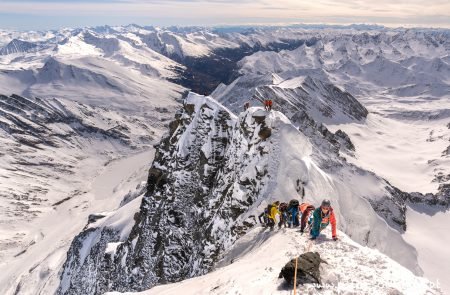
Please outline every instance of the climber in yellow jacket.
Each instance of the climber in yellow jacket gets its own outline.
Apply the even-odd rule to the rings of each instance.
[[[276,222],[276,215],[279,215],[280,213],[279,209],[278,211],[278,207],[280,204],[279,200],[268,206],[268,213],[269,211],[268,217],[268,221],[267,223],[271,230],[274,226]]]

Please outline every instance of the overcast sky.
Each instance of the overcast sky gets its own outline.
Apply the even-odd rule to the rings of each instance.
[[[199,0],[0,0],[0,28],[9,29],[53,29],[63,27],[75,27],[86,26],[131,24],[168,26],[168,25],[217,25],[262,24],[316,23],[337,24],[363,23],[370,24],[375,23],[390,26],[410,26],[443,27],[450,28],[450,0],[312,0],[211,0],[207,1]]]

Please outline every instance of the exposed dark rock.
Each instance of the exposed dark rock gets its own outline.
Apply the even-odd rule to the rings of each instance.
[[[90,214],[88,217],[88,224],[93,223],[100,219],[104,218],[107,215],[100,213],[93,213],[95,214]]]
[[[152,193],[157,187],[160,187],[165,184],[164,178],[165,178],[162,170],[154,167],[153,167],[149,170],[149,174],[147,182],[147,191],[148,193]]]
[[[319,252],[307,252],[300,255],[297,259],[297,273],[296,284],[301,285],[310,283],[315,284],[321,284],[320,267],[321,262],[326,263],[325,261],[321,259]],[[294,285],[295,269],[296,262],[294,258],[285,265],[282,269],[279,275],[279,278],[284,278],[289,285]]]
[[[267,127],[262,127],[259,132],[258,135],[260,138],[264,140],[271,136],[272,130],[271,128]]]
[[[266,116],[265,115],[261,115],[257,114],[259,115],[254,115],[252,116],[257,124],[263,124],[265,120]]]
[[[192,115],[194,113],[195,109],[195,105],[191,104],[185,104],[184,107],[188,115]]]
[[[423,203],[428,205],[435,206],[437,205],[446,208],[450,207],[450,184],[448,183],[442,183],[444,184],[440,184],[438,188],[438,192],[435,194],[430,193],[424,194],[416,192],[409,194],[408,199],[410,201],[414,203]]]
[[[30,42],[17,39],[14,39],[11,41],[6,45],[2,48],[0,50],[0,55],[5,55],[19,53],[24,53],[36,50],[38,46],[37,44]]]
[[[171,136],[174,132],[175,132],[178,127],[180,123],[181,122],[177,119],[172,121],[169,124],[169,132]]]
[[[338,140],[343,147],[351,151],[355,151],[355,147],[351,141],[351,140],[347,133],[339,129],[340,130],[336,131],[334,135],[338,138]]]

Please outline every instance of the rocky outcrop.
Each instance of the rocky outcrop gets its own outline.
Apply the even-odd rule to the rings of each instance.
[[[296,111],[306,111],[316,121],[321,123],[334,122],[347,122],[352,120],[359,121],[363,120],[367,117],[368,113],[367,109],[357,100],[350,94],[341,90],[332,84],[307,76],[298,87],[286,88],[275,85],[271,86],[263,86],[258,88],[260,95],[273,98],[277,108],[285,111],[288,116]]]
[[[306,113],[314,120],[319,123],[342,123],[356,121],[364,121],[368,114],[368,110],[355,98],[349,93],[340,89],[329,82],[317,79],[310,76],[295,78],[285,81],[280,76],[266,75],[259,75],[247,74],[236,79],[234,82],[227,86],[218,87],[211,95],[235,111],[239,111],[244,102],[249,101],[254,101],[254,103],[259,103],[268,97],[274,101],[274,109],[283,112],[288,118],[292,118],[297,112]]]
[[[124,291],[148,289],[154,285],[177,281],[206,273],[211,269],[226,249],[249,228],[256,224],[255,216],[244,214],[259,198],[267,181],[268,143],[259,136],[263,124],[256,122],[249,112],[238,119],[226,109],[209,99],[192,95],[187,98],[182,112],[178,113],[170,131],[157,147],[156,156],[148,177],[147,190],[139,211],[134,217],[135,224],[126,241],[118,245],[114,255],[104,255],[108,243],[117,242],[117,234],[108,229],[88,229],[74,240],[64,267],[59,294],[100,294],[108,290]],[[99,231],[93,244],[88,234],[93,231]],[[92,250],[85,249],[87,243]],[[83,258],[81,253],[89,253]]]
[[[298,257],[291,260],[283,267],[279,275],[279,278],[284,278],[286,282],[290,285],[294,285],[294,278],[296,272],[296,285],[301,285],[310,283],[315,284],[321,284],[320,267],[320,263],[326,263],[326,261],[322,260],[318,252],[307,252],[302,254]],[[297,271],[295,270],[297,265]]]
[[[0,50],[0,55],[6,55],[19,53],[24,53],[34,51],[38,49],[38,45],[34,43],[17,39],[14,39],[2,48]]]
[[[97,110],[82,104],[72,104],[68,105],[57,99],[45,100],[38,98],[27,98],[16,95],[9,96],[0,95],[0,114],[2,118],[0,127],[14,137],[23,144],[33,147],[38,147],[40,144],[54,147],[59,146],[61,140],[69,140],[76,135],[93,134],[110,138],[120,141],[124,144],[133,145],[133,142],[128,134],[129,128],[126,124],[102,128],[99,124],[93,124],[90,118]],[[65,124],[71,127],[67,132],[62,132],[55,126],[58,124]]]
[[[410,201],[414,203],[421,203],[433,206],[442,206],[447,209],[450,205],[450,184],[446,183],[444,183],[439,185],[437,193],[428,193],[424,194],[416,192],[409,194],[408,199]]]

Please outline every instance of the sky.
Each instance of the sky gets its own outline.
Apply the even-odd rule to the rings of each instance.
[[[429,27],[441,27],[450,28],[450,0],[305,0],[149,0],[0,0],[0,29],[34,30],[57,29],[63,27],[75,27],[109,25],[122,25],[131,24],[165,26],[178,25],[182,26],[191,25],[202,25],[206,26],[223,25],[290,24],[294,23],[335,24],[379,24],[392,27],[406,26]]]

